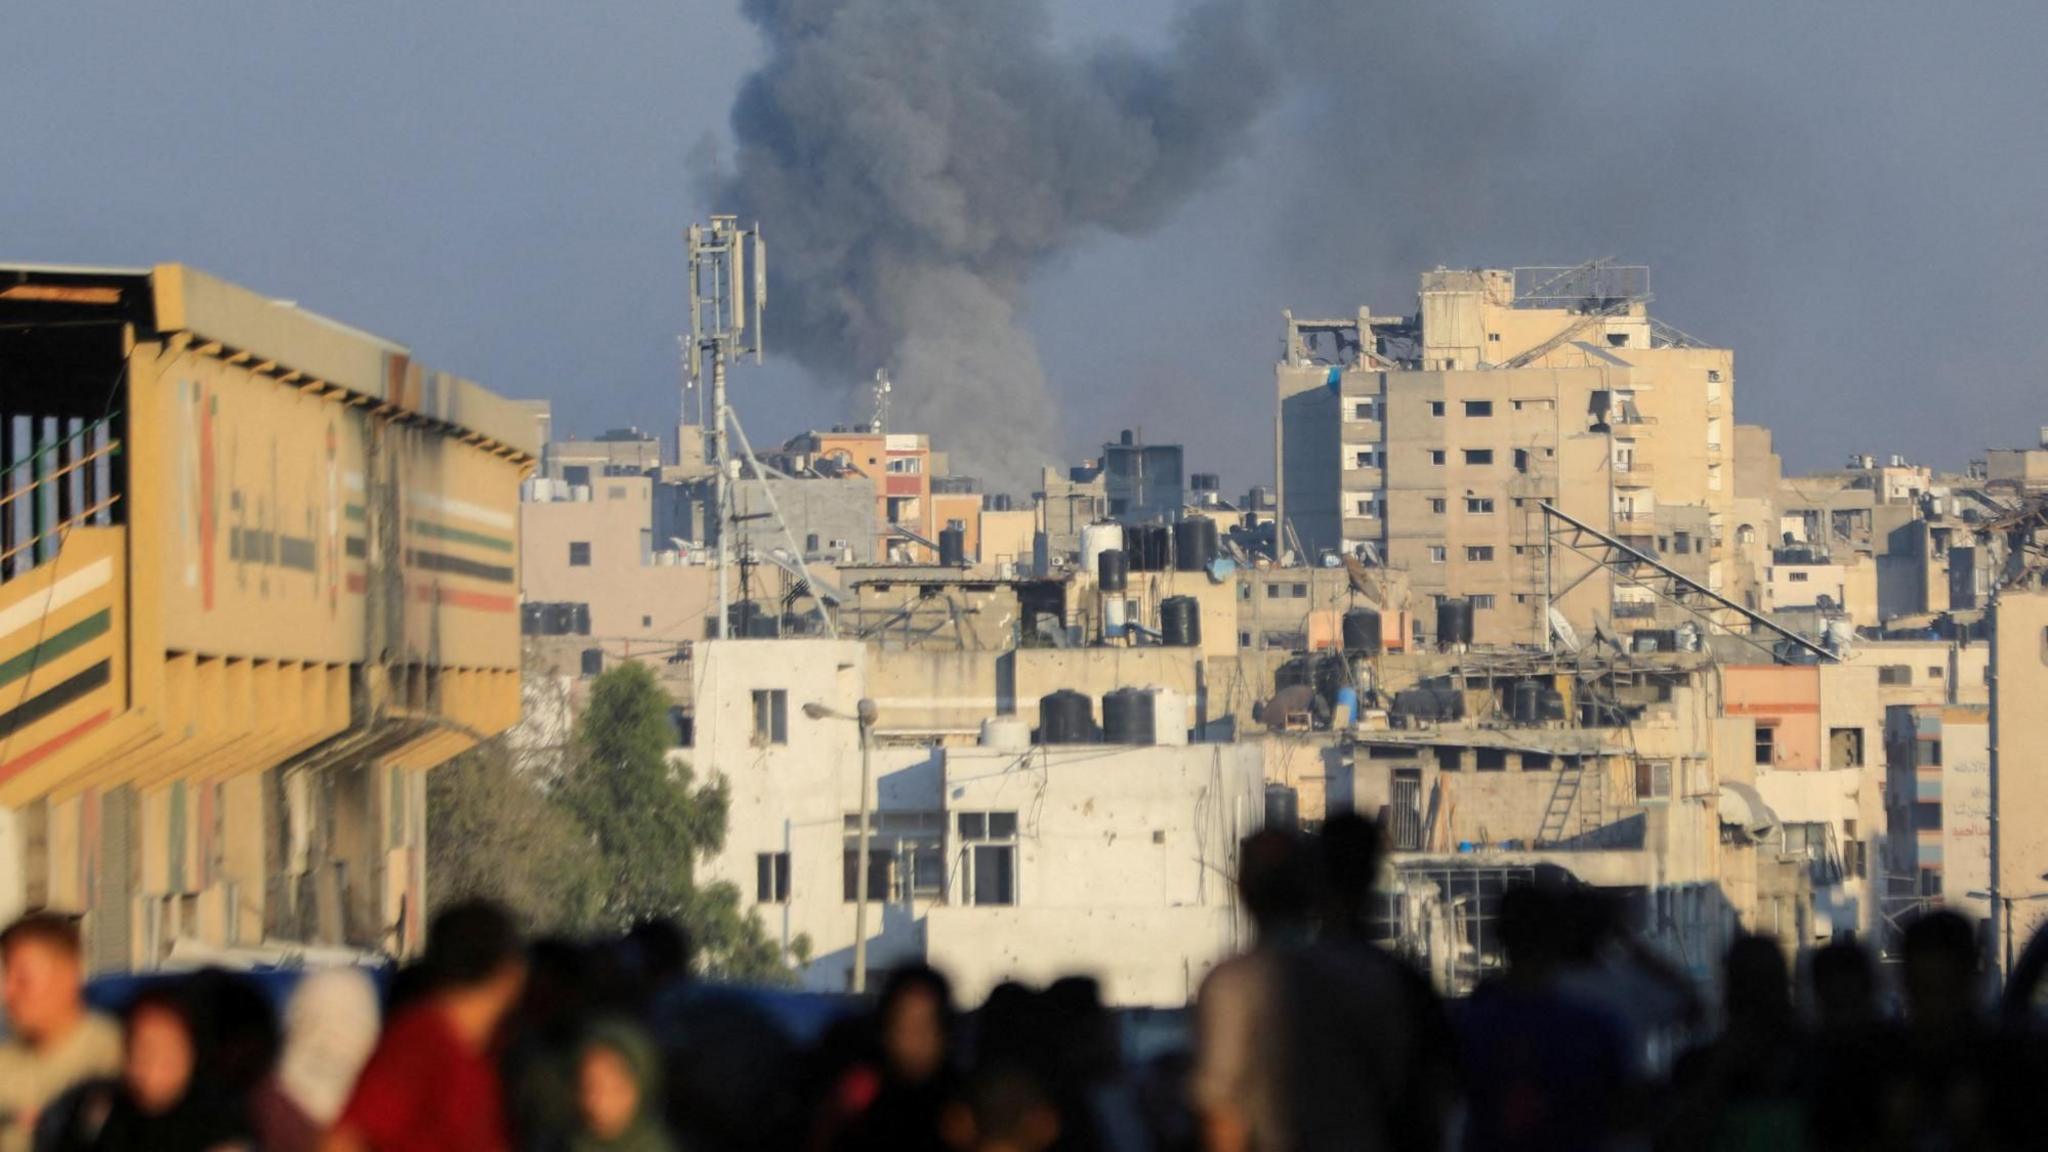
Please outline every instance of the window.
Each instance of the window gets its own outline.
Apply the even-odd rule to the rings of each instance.
[[[573,541],[569,545],[569,554],[568,561],[570,567],[586,567],[591,565],[591,547],[589,542]]]
[[[921,457],[910,456],[890,458],[886,466],[886,472],[894,474],[921,474],[923,469]]]
[[[652,619],[651,615],[643,615],[642,620],[642,628],[652,628]]]
[[[753,726],[752,743],[756,746],[787,744],[787,691],[779,689],[757,689],[752,692]]]
[[[1526,474],[1529,470],[1530,457],[1527,449],[1515,449],[1513,456],[1514,467],[1517,472]]]
[[[1444,564],[1447,559],[1447,547],[1439,545],[1430,545],[1428,549],[1429,562],[1433,564]]]
[[[757,903],[788,903],[790,890],[790,855],[786,852],[757,854]]]
[[[1015,866],[1017,816],[1014,811],[978,813],[960,812],[957,818],[958,833],[965,849],[967,903],[978,906],[1008,906],[1016,903]]]
[[[1668,800],[1671,795],[1671,763],[1667,761],[1638,760],[1635,765],[1636,797],[1639,802]]]
[[[1608,333],[1606,336],[1607,341],[1611,347],[1628,347],[1629,337],[1627,333]]]
[[[1880,684],[1897,685],[1908,685],[1912,683],[1910,667],[1903,665],[1885,665],[1878,668],[1878,680]]]
[[[1465,501],[1465,509],[1467,513],[1478,514],[1490,514],[1494,512],[1494,499],[1488,498],[1472,497],[1468,496]]]
[[[1354,458],[1354,468],[1375,468],[1379,466],[1377,450],[1370,448],[1356,452]]]
[[[1490,546],[1470,546],[1465,549],[1466,560],[1473,562],[1491,562],[1494,558],[1494,548]]]
[[[1445,464],[1447,455],[1446,450],[1436,449],[1429,450],[1429,460],[1432,465],[1440,466]]]
[[[1928,666],[1926,671],[1928,680],[1942,680],[1945,676],[1945,671],[1943,667],[1939,666]]]
[[[1505,749],[1487,748],[1475,749],[1475,768],[1480,771],[1501,771],[1506,769],[1506,753]]]
[[[1491,332],[1487,334],[1489,342],[1499,342],[1501,338],[1500,333],[1495,332]]]
[[[1496,604],[1496,598],[1494,594],[1476,594],[1469,597],[1472,607],[1476,610],[1489,610],[1494,608]]]
[[[1429,401],[1429,414],[1433,417],[1442,417],[1445,413],[1445,402],[1440,400]]]
[[[1493,406],[1491,401],[1483,400],[1465,400],[1463,404],[1463,414],[1468,417],[1490,417],[1493,413]]]
[[[1429,501],[1429,509],[1432,514],[1441,515],[1447,511],[1447,500],[1444,498],[1431,498]]]
[[[1810,578],[1810,573],[1803,571],[1795,571],[1788,573],[1788,581],[1792,583],[1801,583],[1808,582]]]
[[[1362,421],[1371,421],[1377,419],[1376,403],[1372,400],[1360,401],[1354,405],[1354,419]]]
[[[1943,762],[1943,743],[1940,739],[1920,741],[1921,758],[1920,763],[1924,766],[1941,766]]]
[[[1849,727],[1830,729],[1830,768],[1851,768],[1864,766],[1864,734],[1862,728]]]
[[[1356,514],[1361,517],[1370,518],[1377,518],[1379,514],[1379,506],[1377,500],[1370,498],[1364,498],[1356,501]]]
[[[1707,381],[1717,383],[1722,382],[1722,376],[1719,371],[1711,369],[1707,371]]]
[[[1753,762],[1761,766],[1769,766],[1775,763],[1775,724],[1759,723],[1755,729]]]
[[[1270,583],[1266,585],[1266,594],[1268,599],[1279,599],[1283,593],[1280,585],[1276,583]]]
[[[1296,583],[1291,585],[1290,592],[1291,597],[1297,599],[1306,598],[1308,594],[1308,585],[1305,583]]]
[[[1460,748],[1445,746],[1441,746],[1435,749],[1439,771],[1458,771],[1462,769],[1463,763],[1463,752]]]
[[[1493,463],[1493,451],[1489,449],[1468,449],[1463,452],[1464,463],[1468,465],[1489,465]]]
[[[892,848],[876,848],[871,841],[868,857],[869,861],[867,897],[870,901],[888,901],[891,894],[895,853]],[[856,843],[850,842],[843,852],[843,901],[852,904],[858,900],[859,882],[859,855]]]
[[[1677,554],[1683,555],[1691,553],[1691,539],[1688,533],[1682,532],[1674,533],[1672,551]]]

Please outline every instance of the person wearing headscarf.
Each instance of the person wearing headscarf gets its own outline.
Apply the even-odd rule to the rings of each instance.
[[[580,1050],[577,1072],[577,1101],[580,1124],[563,1145],[564,1152],[675,1152],[676,1146],[665,1128],[660,1115],[661,1068],[655,1045],[641,1030],[621,1020],[605,1020],[590,1026]]]
[[[294,990],[284,1013],[284,1046],[274,1074],[253,1092],[250,1105],[251,1119],[263,1152],[313,1152],[339,1115],[379,1038],[380,1012],[375,988],[368,975],[355,968],[334,968],[308,974]]]
[[[125,1017],[123,1066],[119,1080],[88,1086],[66,1102],[62,1124],[48,1143],[38,1145],[66,1152],[246,1152],[251,1146],[242,1110],[201,1072],[199,1042],[189,1006],[177,989],[146,990],[131,1004]]]

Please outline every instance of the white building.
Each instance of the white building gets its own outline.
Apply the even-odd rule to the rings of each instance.
[[[1233,886],[1236,846],[1263,818],[1263,771],[1259,748],[1249,745],[995,747],[941,746],[941,734],[910,727],[907,719],[933,711],[925,698],[898,704],[876,692],[875,654],[858,641],[786,640],[705,642],[697,646],[695,748],[677,753],[692,759],[701,777],[723,776],[732,795],[724,850],[702,864],[701,880],[732,882],[793,960],[807,956],[800,982],[814,990],[845,990],[851,982],[855,933],[861,757],[855,714],[862,697],[876,698],[879,714],[871,757],[868,938],[870,984],[891,966],[925,959],[954,975],[963,999],[972,1003],[1005,978],[1040,980],[1078,971],[1097,975],[1114,1005],[1183,1005],[1209,967],[1241,939]],[[977,706],[992,713],[1002,702],[984,696]]]

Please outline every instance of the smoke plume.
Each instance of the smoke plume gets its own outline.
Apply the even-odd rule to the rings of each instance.
[[[1022,487],[1058,455],[1057,414],[1033,340],[1022,327],[1021,296],[1031,272],[1097,229],[1133,235],[1154,228],[1241,151],[1250,126],[1276,94],[1276,67],[1255,34],[1246,5],[1230,0],[1198,0],[1180,14],[1167,50],[1154,56],[1120,44],[1068,52],[1054,45],[1045,0],[746,0],[744,11],[766,40],[767,60],[745,85],[732,111],[737,153],[719,181],[717,203],[762,221],[769,241],[774,347],[794,356],[824,382],[858,383],[885,365],[896,383],[893,425],[930,432],[944,448],[999,487]]]

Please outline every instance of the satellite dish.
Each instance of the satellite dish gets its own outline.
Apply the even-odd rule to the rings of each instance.
[[[1548,623],[1552,635],[1567,652],[1576,654],[1580,651],[1581,642],[1574,629],[1559,609],[1552,605],[1547,610]]]

